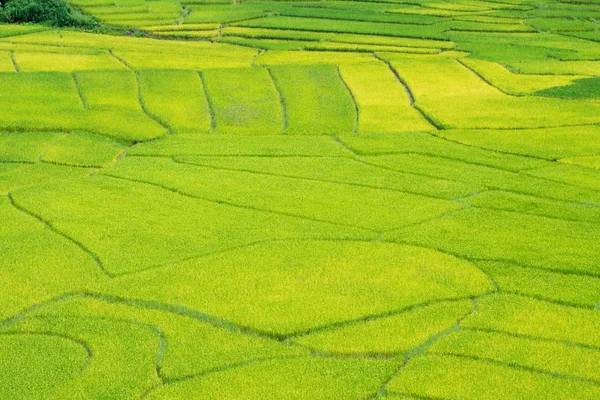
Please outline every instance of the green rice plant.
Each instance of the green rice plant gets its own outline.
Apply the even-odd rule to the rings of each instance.
[[[71,376],[58,387],[54,388],[51,398],[58,399],[71,398],[83,395],[92,398],[125,398],[138,397],[161,381],[157,375],[156,362],[160,357],[161,337],[152,327],[125,321],[95,318],[78,318],[62,316],[54,317],[42,317],[26,318],[7,326],[1,331],[16,333],[38,333],[68,337],[79,343],[84,343],[90,359],[85,367],[76,376]]]
[[[362,399],[374,394],[378,391],[381,381],[391,374],[397,366],[398,361],[358,359],[341,359],[315,356],[300,358],[267,360],[263,362],[252,363],[235,369],[226,370],[205,376],[191,377],[190,379],[157,388],[149,393],[148,399],[188,399],[192,396],[198,396],[204,399],[219,399],[223,398],[236,399],[260,398],[265,400],[289,398],[300,399],[324,399],[340,397],[347,399]]]
[[[138,97],[138,86],[136,80],[136,75],[130,71],[96,71],[90,72],[84,71],[76,73],[75,78],[85,107],[92,110],[111,110],[118,111],[125,110],[131,112],[140,112],[142,111]]]
[[[436,134],[445,138],[465,144],[498,151],[532,156],[550,159],[557,159],[565,157],[583,156],[594,153],[600,152],[600,138],[597,133],[597,126],[577,126],[575,127],[565,127],[538,129],[510,130],[448,130],[438,131]]]
[[[303,137],[299,136],[250,136],[228,135],[202,136],[192,135],[178,135],[161,138],[161,140],[138,144],[128,151],[128,155],[155,156],[164,156],[169,157],[185,155],[196,156],[261,156],[265,157],[280,156],[346,157],[350,155],[334,140],[330,137],[322,136]]]
[[[137,13],[146,13],[149,11],[148,7],[148,3],[143,2],[139,5],[125,6],[110,6],[102,7],[104,6],[96,7],[91,8],[93,9],[88,9],[88,12],[90,12],[97,17],[100,17],[104,15],[128,14]]]
[[[563,98],[570,99],[568,98],[577,99],[600,99],[600,77],[588,78],[578,79],[565,86],[548,88],[534,93],[536,95]]]
[[[31,164],[27,163],[20,166],[20,168],[7,170],[0,176],[0,194],[7,194],[18,188],[29,186],[33,186],[41,183],[58,182],[74,178],[87,176],[90,170],[82,168],[75,168],[67,166],[36,163],[38,164]]]
[[[455,332],[448,336],[442,338],[428,349],[428,353],[449,354],[491,360],[512,365],[560,375],[597,381],[600,376],[600,350],[573,346],[565,343],[535,340],[498,333],[466,330]]]
[[[331,35],[319,32],[312,32],[281,29],[252,28],[232,26],[226,26],[221,29],[222,37],[235,37],[261,39],[277,39],[288,40],[311,41],[319,41]]]
[[[264,240],[292,238],[353,238],[357,239],[374,238],[373,234],[364,230],[262,211],[197,199],[181,195],[159,187],[100,176],[94,176],[86,179],[37,186],[33,188],[14,191],[12,195],[16,204],[47,220],[51,220],[56,229],[75,238],[100,259],[107,273],[117,275],[158,266],[163,264]]]
[[[122,36],[98,35],[83,32],[63,31],[46,31],[10,38],[7,49],[11,49],[15,46],[28,46],[29,51],[50,51],[53,47],[63,52],[73,52],[80,53],[84,51],[91,54],[101,54],[109,50],[136,69],[154,68],[159,69],[204,69],[214,65],[230,68],[241,66],[249,66],[256,55],[257,51],[224,44],[219,44],[197,41],[161,41],[149,38],[139,38]],[[0,45],[4,42],[0,38]],[[57,41],[61,46],[57,47]]]
[[[0,37],[5,38],[3,37],[8,37],[22,35],[37,32],[48,30],[49,28],[43,26],[37,25],[27,25],[5,24],[0,24]]]
[[[461,62],[482,76],[487,81],[507,94],[518,95],[530,94],[547,89],[567,85],[582,77],[572,76],[550,75],[515,74],[511,72],[504,67],[496,63],[472,58],[463,58]]]
[[[211,129],[211,116],[200,75],[194,71],[158,70],[144,70],[139,72],[140,95],[147,110],[170,127],[175,133],[208,133]]]
[[[120,278],[102,286],[101,290],[106,293],[147,301],[176,305],[185,309],[199,310],[234,324],[283,338],[329,328],[348,322],[358,322],[431,302],[478,296],[491,290],[491,284],[485,275],[469,262],[430,249],[383,243],[326,240],[322,241],[284,241],[259,244],[167,266],[158,270]]]
[[[524,336],[598,348],[600,342],[600,338],[596,333],[600,328],[600,317],[597,310],[566,306],[519,296],[504,294],[499,294],[480,299],[478,311],[464,321],[462,325],[467,328],[490,330]]]
[[[526,173],[534,176],[549,180],[592,189],[596,190],[600,190],[600,171],[590,168],[579,166],[558,163],[553,165],[528,171]]]
[[[0,72],[16,72],[16,70],[11,57],[11,53],[8,51],[0,51]]]
[[[203,30],[198,31],[184,30],[179,31],[161,31],[153,32],[153,35],[159,37],[167,37],[187,39],[205,39],[217,37],[220,35],[218,30],[211,31]]]
[[[142,30],[149,26],[153,26],[162,25],[167,26],[172,24],[176,21],[173,14],[172,16],[163,18],[147,19],[127,19],[110,21],[110,24],[115,27],[124,28],[134,28]]]
[[[134,180],[141,180],[192,196],[219,202],[225,202],[242,207],[256,209],[318,221],[375,231],[389,230],[444,214],[446,212],[460,208],[458,204],[446,200],[368,187],[354,186],[332,183],[251,173],[243,171],[221,170],[213,168],[177,163],[167,159],[150,159],[146,157],[139,157],[135,159],[125,159],[105,172],[111,176]],[[214,191],[214,185],[219,185],[219,191]],[[374,209],[378,209],[377,214],[369,212]]]
[[[519,294],[561,303],[592,308],[599,303],[600,278],[590,276],[576,275],[517,266],[509,263],[497,262],[476,262],[477,266],[486,272],[497,285],[501,291],[509,293]]]
[[[260,134],[280,134],[283,126],[282,115],[282,107],[277,90],[267,70],[258,68],[246,68],[244,69],[231,69],[207,70],[202,72],[202,79],[210,106],[215,133]]]
[[[535,400],[541,400],[549,398],[567,398],[592,399],[600,395],[600,390],[596,384],[579,380],[552,376],[531,371],[514,368],[508,365],[500,365],[472,359],[453,356],[427,355],[412,359],[397,377],[393,379],[387,387],[388,392],[408,393],[427,398],[466,398],[478,400],[484,400],[502,398],[525,398]]]
[[[497,191],[488,191],[476,195],[465,200],[470,205],[477,207],[519,212],[524,214],[544,216],[566,220],[586,222],[600,222],[600,207],[594,207],[587,204],[583,204],[571,203],[533,197],[509,192]]]
[[[356,44],[332,42],[322,42],[318,43],[310,42],[305,47],[306,50],[317,51],[335,51],[358,52],[366,52],[370,53],[379,52],[392,52],[414,54],[436,54],[441,53],[439,49],[424,48],[416,47],[395,47],[383,45]]]
[[[447,128],[543,128],[563,125],[566,119],[572,125],[598,123],[600,114],[600,104],[579,100],[563,101],[559,99],[535,97],[510,97],[489,85],[472,72],[453,59],[430,56],[401,57],[388,55],[387,58],[398,72],[400,76],[404,78],[414,94],[416,105],[437,122],[439,126]],[[461,106],[458,111],[454,105],[459,102]],[[447,87],[446,91],[440,92],[439,87]]]
[[[54,143],[63,137],[65,133],[45,132],[0,132],[0,161],[17,162],[35,162],[52,147]]]
[[[155,33],[166,31],[172,32],[195,31],[213,31],[218,29],[221,25],[217,23],[201,23],[197,24],[184,24],[176,25],[147,27],[144,29],[150,32]]]
[[[438,49],[449,50],[455,47],[455,43],[443,40],[432,40],[413,38],[396,37],[390,36],[347,34],[330,34],[326,39],[333,42],[371,44],[376,45],[389,46]]]
[[[110,23],[123,21],[132,22],[138,22],[140,26],[145,25],[152,25],[157,20],[156,25],[159,25],[159,22],[167,20],[172,22],[171,24],[179,17],[180,13],[160,13],[154,14],[150,12],[146,13],[142,13],[132,12],[134,13],[118,14],[112,14],[102,15],[98,17],[101,21]]]
[[[559,271],[597,275],[599,246],[595,238],[598,234],[598,224],[565,221],[502,211],[479,209],[465,209],[445,217],[427,222],[415,227],[406,228],[384,236],[393,241],[435,248],[465,257],[471,258],[512,262],[521,265]],[[520,239],[527,236],[526,242]]]
[[[417,154],[400,154],[396,155],[367,156],[363,159],[371,164],[403,172],[423,174],[427,176],[483,186],[492,189],[496,189],[556,200],[567,201],[595,206],[600,205],[599,193],[593,190],[533,176],[528,174],[512,172],[506,168],[494,168],[465,161],[454,160],[449,157],[428,156]],[[541,161],[548,166],[547,161]]]
[[[284,16],[271,16],[267,17],[234,23],[235,26],[248,27],[253,27],[277,29],[286,29],[323,32],[366,34],[431,39],[446,39],[447,37],[442,30],[445,28],[434,25],[422,25],[376,22],[351,21],[317,18],[300,18]]]
[[[321,18],[331,20],[364,21],[373,22],[381,22],[403,24],[430,25],[442,20],[436,17],[413,14],[402,14],[386,13],[378,11],[368,11],[364,9],[359,9],[355,10],[344,7],[343,12],[338,9],[303,7],[291,7],[280,12],[280,15],[291,17],[314,18]]]
[[[251,19],[267,15],[266,11],[253,7],[246,7],[244,3],[237,3],[239,4],[227,5],[203,5],[197,6],[193,5],[189,7],[191,11],[189,16],[185,18],[185,24],[210,23],[229,23],[237,21]]]
[[[561,159],[560,161],[566,164],[571,164],[578,165],[590,168],[600,169],[600,156],[582,156],[578,157],[573,157]]]
[[[344,183],[355,185],[414,193],[432,197],[451,199],[468,196],[483,189],[482,187],[446,180],[431,178],[423,175],[407,174],[387,169],[383,169],[348,158],[332,157],[288,157],[265,156],[259,157],[219,157],[213,155],[209,156],[176,156],[176,161],[197,165],[226,169],[245,171],[328,182]]]
[[[535,28],[525,24],[508,24],[492,23],[468,21],[453,21],[449,22],[441,23],[437,26],[445,26],[449,31],[468,32],[476,32],[523,33],[536,32]]]
[[[555,33],[558,32],[583,31],[593,31],[597,29],[597,25],[590,21],[586,21],[569,18],[530,18],[525,22],[540,31],[551,32]]]
[[[213,54],[209,51],[202,49],[196,52],[194,48],[189,49],[182,49],[182,53],[172,53],[174,52],[163,53],[158,51],[142,51],[138,52],[129,50],[115,51],[114,54],[123,59],[136,70],[147,69],[177,69],[198,70],[214,68],[237,68],[248,67],[251,65],[253,57],[257,55],[257,50],[248,49],[237,47],[232,47],[230,51]],[[232,46],[224,44],[211,44],[211,46]],[[185,54],[186,50],[190,53]]]
[[[69,338],[45,333],[34,334],[33,333],[0,334],[0,356],[3,361],[0,370],[0,395],[5,398],[46,398],[64,382],[72,379],[85,369],[90,357],[83,344]]]
[[[407,353],[423,344],[441,332],[450,329],[458,323],[456,322],[473,310],[473,304],[468,300],[434,303],[427,306],[414,308],[391,316],[374,319],[309,334],[295,340],[299,343],[313,349],[340,354],[398,355]]]
[[[41,156],[42,161],[52,163],[88,167],[101,167],[116,159],[119,155],[123,153],[127,147],[125,143],[105,137],[88,133],[83,131],[77,131],[65,136],[64,136]]]
[[[62,316],[119,320],[150,326],[161,332],[166,344],[161,359],[157,361],[162,378],[172,381],[197,374],[206,373],[235,364],[270,358],[306,355],[310,352],[306,349],[284,343],[268,338],[215,326],[191,312],[186,314],[174,309],[170,310],[165,306],[161,307],[157,304],[142,307],[132,302],[109,296],[99,295],[95,297],[76,296],[42,307],[29,315],[46,317],[50,316],[58,318]]]
[[[58,71],[67,72],[83,70],[124,70],[124,66],[108,54],[96,55],[80,54],[69,54],[30,52],[15,52],[14,57],[19,69],[24,72],[45,71]]]
[[[409,96],[402,84],[397,80],[387,66],[382,63],[371,63],[367,64],[340,65],[340,74],[350,89],[357,104],[359,112],[358,127],[358,132],[391,132],[408,131],[431,130],[435,128],[426,121],[419,112],[412,108]],[[383,114],[386,118],[382,119]]]
[[[0,289],[4,295],[0,298],[0,318],[7,319],[32,305],[49,300],[66,292],[80,290],[93,282],[99,282],[103,279],[97,266],[91,258],[71,241],[54,232],[32,216],[14,207],[8,197],[0,196],[0,206],[3,222],[0,226],[0,237],[3,244],[0,259]],[[0,379],[6,379],[5,360],[3,356],[3,368],[0,368]],[[26,388],[12,387],[12,390],[26,390]],[[20,370],[19,374],[28,374],[27,370]],[[2,384],[0,390],[11,387]],[[13,376],[18,377],[17,371],[13,371]],[[43,384],[42,376],[37,384]],[[36,383],[31,383],[34,388]]]
[[[351,150],[361,156],[383,156],[387,155],[391,157],[377,157],[365,159],[374,162],[385,160],[391,161],[392,159],[403,160],[411,156],[394,158],[392,154],[418,154],[456,161],[462,161],[469,164],[492,167],[503,170],[514,171],[552,165],[547,161],[511,154],[487,150],[482,148],[462,144],[455,140],[444,140],[447,131],[436,131],[435,135],[419,132],[403,132],[392,134],[339,135],[339,139]],[[393,162],[384,162],[383,166],[394,168]],[[457,168],[459,164],[454,164],[453,168]]]
[[[263,53],[256,58],[255,64],[267,66],[272,65],[286,65],[290,64],[297,69],[302,68],[298,65],[333,64],[358,63],[363,62],[368,62],[372,61],[372,55],[346,52],[324,51],[279,51],[275,50]]]
[[[227,43],[235,45],[243,46],[267,50],[304,50],[310,42],[297,40],[260,39],[254,39],[242,37],[230,36],[226,36],[215,39],[221,43]]]
[[[282,103],[285,108],[285,117],[284,134],[328,134],[354,131],[357,117],[357,113],[353,98],[342,80],[336,67],[331,65],[310,65],[306,66],[292,65],[270,67],[270,71],[282,98]]]

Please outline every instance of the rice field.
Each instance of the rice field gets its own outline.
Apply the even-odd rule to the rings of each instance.
[[[68,0],[69,4],[128,35],[109,35],[35,25],[0,25],[0,399],[475,399],[599,399],[600,391],[600,3],[596,0],[241,1],[215,0]]]

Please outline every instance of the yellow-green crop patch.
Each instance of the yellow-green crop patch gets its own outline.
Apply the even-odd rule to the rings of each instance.
[[[320,0],[66,0],[76,20],[95,28],[68,28],[58,22],[13,24],[0,23],[0,400],[114,399],[441,400],[597,400],[600,396],[600,8],[599,0]],[[13,8],[46,0],[0,1],[0,21],[16,17]],[[24,18],[38,11],[34,6],[17,15]]]

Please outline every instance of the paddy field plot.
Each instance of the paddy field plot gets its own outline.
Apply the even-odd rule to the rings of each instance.
[[[6,399],[561,399],[598,399],[600,389],[600,2],[559,0],[371,2],[361,1],[67,0],[71,4],[105,24],[133,35],[107,35],[34,25],[0,25],[0,399]]]

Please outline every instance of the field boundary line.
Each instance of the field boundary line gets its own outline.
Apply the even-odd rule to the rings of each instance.
[[[15,72],[19,73],[22,72],[20,67],[17,62],[15,58],[15,51],[13,50],[12,49],[9,53],[9,54],[11,61],[12,64],[15,71]]]
[[[281,134],[284,134],[288,127],[287,105],[286,104],[285,99],[277,81],[270,67],[266,67],[267,70],[275,88],[276,92],[278,93],[280,105],[281,106],[282,122]]]
[[[210,94],[207,87],[205,77],[203,71],[198,71],[198,74],[203,92],[205,98],[207,102],[207,105],[210,117],[210,133],[213,135],[217,127],[216,115],[214,105]]]
[[[266,209],[234,203],[229,201],[212,199],[187,193],[178,189],[167,186],[157,183],[114,175],[107,173],[103,173],[102,176],[114,179],[153,186],[176,194],[185,197],[212,203],[216,204],[229,206],[247,210],[266,213],[309,221],[327,224],[341,227],[357,229],[362,231],[365,233],[377,234],[380,232],[371,228],[367,228],[350,224],[328,221],[296,214]]]
[[[59,230],[54,227],[51,223],[45,220],[40,216],[32,212],[17,204],[11,192],[8,195],[9,200],[13,207],[24,214],[35,219],[42,224],[51,231],[67,240],[73,244],[90,257],[97,265],[99,269],[105,276],[113,279],[114,275],[106,270],[99,256],[94,253],[82,243]]]
[[[404,361],[400,367],[396,370],[394,374],[384,381],[378,391],[369,398],[374,400],[382,396],[387,394],[387,387],[405,368],[412,358],[422,355],[437,341],[461,329],[461,323],[475,313],[478,309],[477,304],[478,300],[491,294],[489,293],[474,297],[471,298],[472,307],[470,311],[457,319],[454,325],[431,336],[418,346],[412,348],[405,354]]]
[[[354,135],[358,132],[359,122],[360,111],[360,107],[355,97],[355,96],[347,82],[344,80],[340,65],[337,65],[336,68],[337,73],[341,81],[351,98],[354,107],[355,113],[355,117],[353,131]]]
[[[441,123],[437,121],[422,109],[416,102],[415,96],[406,81],[401,77],[399,73],[393,65],[387,60],[383,58],[376,53],[373,53],[373,57],[377,60],[384,63],[392,73],[395,77],[398,82],[402,85],[409,99],[410,106],[418,112],[426,122],[428,122],[431,126],[437,130],[441,130],[446,129]]]
[[[174,162],[181,164],[218,170],[240,172],[258,175],[263,175],[283,178],[300,180],[304,181],[315,182],[329,183],[349,186],[363,188],[390,191],[419,196],[438,200],[453,201],[456,199],[450,198],[433,196],[419,192],[393,188],[389,187],[383,187],[375,185],[363,184],[336,180],[312,178],[298,176],[267,172],[216,166],[180,161],[175,158]],[[414,174],[394,171],[399,174],[414,175]],[[428,178],[433,180],[437,178]],[[441,181],[445,179],[436,179]]]
[[[32,331],[10,330],[4,331],[0,330],[0,337],[5,336],[36,336],[51,337],[63,339],[74,343],[78,345],[84,349],[87,353],[87,357],[86,361],[84,365],[79,372],[82,373],[89,365],[92,360],[93,356],[93,352],[89,345],[84,341],[80,339],[67,335],[50,331]],[[5,328],[0,325],[0,329],[7,329]]]
[[[71,73],[79,98],[84,109],[89,109],[89,107],[81,86],[81,84],[77,75],[76,71],[72,71]]]
[[[423,302],[402,307],[398,309],[385,311],[380,313],[366,315],[361,317],[345,320],[335,322],[300,331],[293,332],[288,335],[287,339],[293,343],[293,341],[299,338],[322,332],[333,331],[347,327],[397,316],[409,312],[426,308],[433,305],[448,303],[454,303],[462,301],[472,300],[482,295],[478,295],[476,296],[466,296],[450,297],[438,299],[434,299]],[[370,356],[381,356],[378,354],[373,354]]]
[[[499,361],[492,358],[473,356],[459,353],[449,352],[440,352],[432,351],[427,354],[430,354],[447,357],[452,357],[462,359],[467,359],[482,363],[506,367],[520,371],[524,371],[536,374],[549,376],[557,379],[591,383],[597,386],[600,386],[600,380],[586,378],[575,375],[568,375],[554,372],[524,365],[514,362]]]
[[[461,65],[463,67],[468,70],[476,76],[484,83],[489,86],[497,90],[503,94],[510,97],[526,97],[526,95],[517,95],[509,93],[505,91],[499,87],[494,84],[479,72],[462,61],[462,60],[458,58],[454,60]]]

